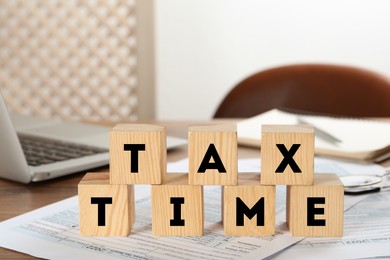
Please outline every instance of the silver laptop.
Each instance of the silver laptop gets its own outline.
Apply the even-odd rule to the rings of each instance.
[[[105,127],[86,124],[65,122],[58,120],[49,120],[33,117],[14,114],[8,114],[3,98],[0,93],[0,177],[19,182],[26,183],[46,180],[89,169],[101,166],[107,165],[109,161],[109,127]],[[167,147],[171,148],[185,144],[188,140],[172,137],[167,137]]]

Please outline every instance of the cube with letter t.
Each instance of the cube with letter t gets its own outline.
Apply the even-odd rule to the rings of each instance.
[[[134,222],[134,194],[133,185],[111,185],[109,181],[109,177],[108,173],[87,173],[80,182],[78,186],[80,221],[80,234],[87,236],[127,236],[130,234],[131,228]]]
[[[334,174],[315,174],[313,186],[302,185],[300,186],[287,186],[287,223],[293,236],[320,236],[337,237],[343,235],[344,211],[344,188],[339,178]]]
[[[235,125],[214,125],[212,126],[194,126],[189,128],[188,139],[189,174],[189,184],[194,185],[237,185],[237,172],[238,168],[237,153],[237,133]]]
[[[110,132],[110,182],[113,184],[160,184],[166,172],[166,137],[165,128],[153,125],[133,124],[118,124]]]
[[[314,167],[314,130],[312,127],[303,125],[263,125],[261,139],[261,184],[268,185],[311,185],[313,181]]]

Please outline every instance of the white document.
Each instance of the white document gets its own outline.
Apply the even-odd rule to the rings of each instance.
[[[299,124],[299,118],[312,125],[333,136],[342,141],[336,145],[328,142],[316,136],[315,143],[316,153],[323,154],[330,154],[342,157],[348,157],[358,159],[369,159],[375,151],[388,150],[390,146],[390,123],[366,120],[346,119],[326,117],[316,116],[306,116],[289,113],[274,109],[259,115],[242,121],[237,124],[237,134],[242,143],[253,144],[253,140],[257,140],[258,147],[260,146],[261,130],[261,125],[266,124],[285,124],[290,125]]]
[[[220,187],[205,187],[205,231],[203,237],[154,237],[151,232],[151,202],[149,196],[138,199],[136,206],[136,222],[129,237],[83,237],[79,235],[79,228],[77,196],[0,223],[0,246],[33,255],[37,257],[53,259],[80,259],[84,258],[103,259],[111,258],[144,259],[234,259],[246,258],[261,259],[277,252],[297,242],[303,238],[292,237],[286,229],[284,203],[285,195],[283,190],[278,190],[277,208],[276,235],[268,237],[224,237],[221,222],[221,198]],[[137,189],[135,193],[148,193]]]
[[[149,185],[136,185],[136,222],[129,237],[83,237],[79,235],[78,204],[77,197],[73,197],[0,223],[0,246],[33,255],[37,257],[53,259],[84,259],[88,258],[101,259],[114,258],[143,259],[260,259],[272,255],[304,238],[292,237],[288,231],[285,222],[285,187],[277,185],[276,230],[276,235],[268,237],[228,237],[223,235],[223,228],[221,222],[221,188],[217,186],[205,186],[204,198],[205,206],[205,226],[204,237],[154,237],[151,233],[151,212],[150,189]],[[249,159],[251,160],[239,160],[240,169],[245,169],[249,172],[260,171],[260,160]],[[168,164],[168,170],[175,172],[186,172],[188,165],[188,160],[182,160],[175,163]],[[364,197],[358,196],[350,196],[345,199],[345,209],[352,207]]]
[[[307,238],[279,254],[272,257],[278,259],[342,259],[365,258],[390,258],[390,191],[383,191],[378,193],[374,193],[370,195],[345,212],[344,234],[343,238]]]
[[[117,258],[136,259],[261,259],[271,255],[301,240],[302,238],[292,236],[287,230],[285,222],[285,190],[280,185],[277,189],[276,228],[276,235],[268,237],[224,237],[221,222],[221,200],[220,187],[210,186],[205,189],[205,231],[203,237],[154,237],[151,233],[151,212],[149,196],[141,198],[136,202],[136,222],[129,237],[83,237],[79,235],[78,205],[77,196],[56,203],[0,223],[0,246],[42,258],[55,259],[113,259]],[[358,202],[360,198],[351,196],[351,200],[346,200],[346,207],[350,207]],[[147,195],[148,191],[142,186],[142,190],[137,189],[136,192]]]

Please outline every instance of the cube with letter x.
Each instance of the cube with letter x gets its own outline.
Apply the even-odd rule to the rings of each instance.
[[[314,130],[312,127],[303,125],[263,125],[261,139],[261,184],[272,185],[310,185],[313,183],[314,161]]]

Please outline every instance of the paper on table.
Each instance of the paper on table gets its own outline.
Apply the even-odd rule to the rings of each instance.
[[[272,256],[273,259],[341,259],[364,258],[385,257],[390,258],[390,192],[386,191],[378,193],[374,193],[370,195],[345,212],[344,238],[307,238],[279,254]]]
[[[220,187],[205,187],[205,235],[201,237],[153,237],[151,233],[151,225],[150,198],[148,197],[138,200],[136,204],[136,223],[129,237],[83,237],[79,236],[77,196],[0,223],[0,246],[27,253],[38,257],[54,259],[88,258],[101,259],[113,258],[162,259],[235,259],[253,257],[259,259],[273,254],[293,244],[302,239],[291,236],[286,230],[284,219],[284,202],[278,201],[284,199],[283,191],[279,192],[278,200],[277,217],[276,235],[271,237],[227,237],[223,235],[220,207],[221,200]]]
[[[314,116],[306,116],[288,113],[275,109],[242,121],[237,124],[237,131],[239,142],[243,144],[260,146],[261,125],[266,124],[298,124],[298,117],[340,140],[343,142],[335,145],[316,137],[315,144],[317,154],[329,155],[364,160],[371,160],[389,150],[390,146],[390,123],[365,120],[347,119],[326,117]]]
[[[0,224],[0,245],[40,257],[55,259],[66,258],[92,256],[97,259],[111,257],[163,258],[212,259],[235,259],[245,257],[249,254],[262,258],[272,254],[300,240],[302,238],[294,238],[287,232],[284,222],[284,202],[285,198],[284,191],[278,192],[277,224],[277,231],[275,236],[269,237],[224,237],[220,222],[221,216],[221,200],[220,187],[205,187],[205,236],[196,238],[184,237],[163,237],[157,238],[152,236],[151,229],[150,199],[145,191],[145,187],[137,185],[135,193],[137,197],[136,210],[136,222],[131,236],[123,238],[108,238],[96,237],[92,238],[79,236],[77,198],[72,198],[12,219]],[[186,166],[180,164],[168,164],[168,168],[175,172],[184,172]]]
[[[27,253],[38,257],[54,259],[85,258],[105,259],[111,258],[184,259],[257,259],[269,256],[303,239],[294,237],[286,230],[285,219],[285,188],[280,186],[277,187],[277,202],[276,235],[271,237],[227,237],[223,235],[222,226],[220,222],[221,216],[221,200],[220,187],[205,187],[205,237],[153,237],[151,232],[150,192],[148,186],[136,185],[136,223],[129,237],[83,237],[79,236],[77,196],[0,223],[0,246]],[[185,172],[188,164],[186,159],[173,164],[168,164],[168,168],[174,172]],[[360,201],[361,197],[355,196],[345,200],[345,208],[350,207]],[[250,172],[253,167],[253,162],[240,160],[239,164],[241,169],[246,167]]]
[[[68,259],[72,258],[81,259],[91,258],[98,259],[129,258],[149,259],[260,259],[273,254],[301,240],[303,238],[293,237],[286,230],[284,218],[285,213],[284,202],[278,202],[277,217],[276,235],[271,237],[227,237],[223,235],[220,219],[220,195],[218,187],[207,187],[208,189],[205,193],[205,214],[206,218],[205,229],[205,236],[199,237],[153,237],[151,233],[150,198],[144,198],[136,203],[137,219],[131,235],[127,237],[83,237],[79,236],[77,197],[73,197],[9,220],[4,222],[0,223],[0,246],[33,255],[40,258],[59,259]],[[356,195],[347,203],[350,207],[359,200]],[[279,197],[285,197],[283,190],[278,190]]]

